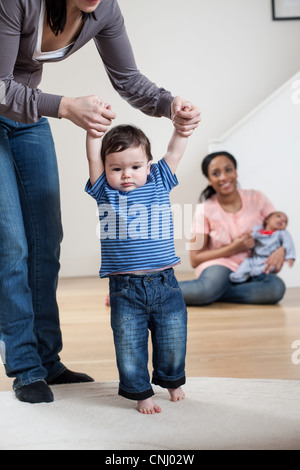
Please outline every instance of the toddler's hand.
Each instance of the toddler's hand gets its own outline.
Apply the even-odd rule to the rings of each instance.
[[[106,115],[105,110],[112,111],[111,105],[102,101],[102,100],[98,98],[94,101],[97,105],[97,110],[100,116],[105,117]],[[110,124],[108,124],[104,127],[103,125],[103,130],[97,132],[97,137],[98,137],[102,138],[108,130]]]
[[[72,98],[64,97],[62,98],[59,109],[59,117],[67,119],[71,121],[78,126],[81,127],[94,137],[99,137],[103,132],[105,133],[112,122],[116,118],[116,114],[112,110],[110,106],[104,103],[106,107],[101,106],[103,102],[97,96],[93,95],[92,96]]]
[[[179,134],[184,137],[188,137],[192,135],[195,129],[198,127],[201,120],[201,115],[200,110],[188,101],[184,100],[180,97],[176,97],[173,101],[171,109],[172,121]]]

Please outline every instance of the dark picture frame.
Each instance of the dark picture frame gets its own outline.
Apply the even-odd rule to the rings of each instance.
[[[272,0],[272,13],[274,21],[295,20],[300,20],[300,0]]]

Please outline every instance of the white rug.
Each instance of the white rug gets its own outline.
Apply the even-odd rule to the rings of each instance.
[[[162,413],[152,416],[145,416],[137,412],[135,403],[117,396],[117,383],[113,382],[60,386],[52,387],[55,397],[55,402],[51,404],[29,405],[17,401],[13,392],[0,392],[0,450],[6,450],[135,450],[179,450],[260,449],[269,450],[273,449],[300,450],[300,381],[228,379],[218,378],[189,378],[185,388],[187,397],[183,402],[174,403],[170,402],[166,391],[156,388],[156,401],[163,409]]]

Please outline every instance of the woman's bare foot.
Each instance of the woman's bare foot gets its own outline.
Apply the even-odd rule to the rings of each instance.
[[[138,411],[143,414],[154,414],[159,413],[162,411],[160,407],[154,403],[153,399],[151,398],[149,398],[145,400],[138,401]]]
[[[175,389],[168,389],[169,393],[170,393],[171,401],[176,402],[184,399],[185,398],[185,394],[180,386],[179,388]]]

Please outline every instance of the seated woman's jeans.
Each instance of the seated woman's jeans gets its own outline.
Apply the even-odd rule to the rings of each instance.
[[[208,305],[216,301],[223,302],[247,304],[275,304],[281,300],[285,292],[285,286],[282,280],[274,274],[264,274],[252,278],[247,282],[239,284],[234,284],[230,281],[229,276],[232,271],[224,266],[216,265],[207,268],[202,272],[199,278],[191,281],[184,281],[179,283],[183,294],[184,299],[187,305],[194,306]]]
[[[62,346],[56,297],[56,292],[59,268],[60,245],[62,238],[59,184],[56,156],[51,132],[47,119],[43,118],[37,123],[28,125],[15,122],[0,116],[0,295],[0,340],[5,346],[5,367],[8,377],[16,377],[14,384],[15,389],[34,382],[59,375],[65,368],[60,362],[58,354]]]

